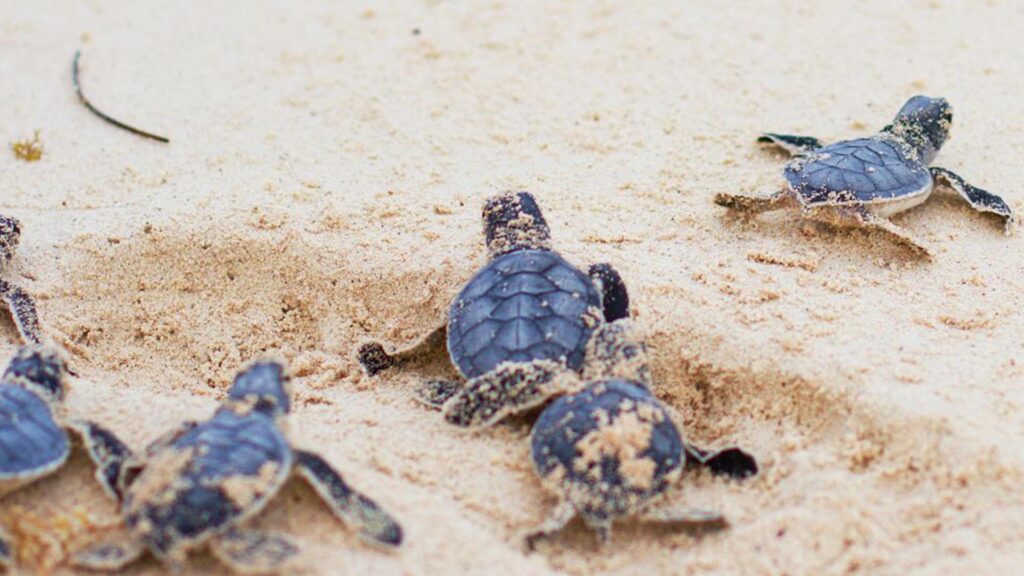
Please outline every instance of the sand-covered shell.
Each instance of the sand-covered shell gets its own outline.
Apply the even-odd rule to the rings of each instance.
[[[452,361],[466,378],[473,378],[489,372],[505,361],[528,362],[536,360],[563,362],[572,370],[579,370],[583,363],[586,345],[597,324],[596,310],[600,310],[601,298],[591,279],[555,252],[525,249],[499,256],[482,268],[467,284],[451,304],[448,331],[448,348]]]
[[[792,189],[801,196],[805,204],[848,204],[881,202],[901,199],[928,190],[932,184],[932,177],[927,167],[911,156],[911,152],[906,145],[888,138],[873,137],[840,142],[817,149],[806,156],[798,157],[788,163],[784,170],[784,174]]]
[[[611,379],[599,381],[577,393],[561,397],[544,410],[532,430],[532,457],[536,469],[548,487],[566,497],[587,521],[599,523],[634,512],[651,498],[661,493],[679,478],[686,459],[683,438],[665,407],[643,385],[625,380]]]
[[[293,462],[293,453],[287,440],[272,419],[256,412],[244,413],[222,407],[211,419],[196,426],[151,456],[144,469],[129,487],[125,504],[128,527],[153,550],[164,555],[173,554],[177,549],[192,547],[229,528],[262,509],[288,478]]]

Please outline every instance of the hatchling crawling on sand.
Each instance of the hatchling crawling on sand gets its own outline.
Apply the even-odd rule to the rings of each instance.
[[[995,214],[1004,221],[1007,233],[1011,232],[1016,220],[1012,210],[1002,198],[972,185],[950,170],[929,166],[947,139],[952,123],[952,108],[945,99],[915,96],[908,100],[891,123],[873,136],[824,145],[813,137],[766,133],[758,141],[773,144],[796,156],[784,168],[786,189],[767,196],[719,194],[714,198],[717,204],[747,214],[798,206],[805,217],[839,226],[860,226],[880,231],[924,258],[931,257],[931,251],[906,231],[889,221],[888,217],[921,204],[927,200],[937,185],[946,185],[952,188],[977,211]]]
[[[36,308],[33,299],[19,287],[0,277],[0,297],[9,309],[20,335],[26,343],[40,343],[41,340]],[[5,273],[13,258],[20,240],[21,226],[18,220],[0,214],[0,276]]]
[[[306,480],[324,500],[340,520],[358,530],[370,542],[391,548],[401,544],[403,531],[397,522],[372,500],[350,487],[325,460],[311,452],[292,448],[284,433],[285,418],[290,409],[289,378],[281,361],[263,360],[254,362],[237,374],[226,400],[208,421],[190,422],[156,440],[140,458],[133,457],[125,466],[121,480],[124,495],[122,509],[129,534],[122,539],[99,543],[74,555],[76,566],[99,570],[117,570],[140,558],[146,550],[173,567],[184,561],[191,550],[209,547],[214,556],[234,571],[245,573],[279,571],[300,552],[298,546],[285,536],[243,528],[246,521],[261,512],[295,472]]]
[[[112,434],[97,424],[82,420],[68,420],[64,413],[63,402],[67,386],[67,367],[57,350],[37,345],[21,347],[0,379],[0,497],[58,471],[66,462],[72,449],[68,431],[80,437],[97,468],[96,476],[106,492],[114,498],[121,497],[117,482],[123,461],[129,454],[128,449]],[[0,567],[13,564],[13,552],[10,542],[6,540],[0,526]]]
[[[507,372],[502,378],[466,387],[443,405],[450,422],[467,427],[487,426],[507,415],[522,412],[558,397],[544,408],[531,430],[531,450],[534,467],[545,485],[559,500],[548,520],[525,538],[529,548],[539,539],[559,531],[577,515],[605,541],[610,539],[613,520],[635,515],[644,520],[665,523],[722,526],[725,519],[716,512],[672,508],[661,503],[668,489],[679,480],[686,465],[704,466],[713,472],[741,479],[758,472],[755,459],[737,447],[709,453],[684,441],[682,419],[653,395],[649,387],[650,372],[643,343],[635,337],[628,309],[628,295],[622,281],[604,288],[614,294],[615,314],[622,317],[602,324],[589,339],[581,374],[565,366]]]
[[[376,342],[367,343],[359,349],[359,360],[369,374],[374,375],[424,351],[430,345],[439,343],[447,331],[447,351],[458,372],[467,379],[466,390],[530,373],[545,374],[567,367],[577,371],[582,367],[588,340],[604,319],[603,307],[613,319],[619,316],[627,303],[617,301],[615,291],[601,288],[619,277],[609,265],[594,265],[587,275],[552,250],[549,228],[533,196],[525,192],[494,196],[486,202],[483,212],[485,237],[490,259],[462,289],[450,306],[447,321],[420,342],[402,350]],[[422,400],[435,404],[458,393],[463,387],[462,383],[431,381],[418,392]]]

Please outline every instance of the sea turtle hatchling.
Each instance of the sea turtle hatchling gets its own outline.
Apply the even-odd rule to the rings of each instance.
[[[33,299],[19,287],[0,277],[0,297],[9,309],[19,333],[26,343],[41,343],[40,331],[36,308]],[[21,228],[19,221],[11,217],[0,215],[0,275],[6,272],[15,253],[20,240]]]
[[[765,133],[758,141],[774,144],[796,156],[785,167],[786,189],[768,196],[719,194],[714,198],[717,204],[743,213],[757,213],[799,205],[805,217],[839,226],[862,226],[880,231],[927,259],[931,256],[931,251],[906,231],[889,221],[888,217],[923,203],[927,200],[937,185],[949,185],[977,211],[993,213],[1003,219],[1007,233],[1011,232],[1016,220],[1012,210],[1002,198],[972,185],[948,169],[929,166],[946,140],[952,125],[952,108],[946,100],[918,95],[909,99],[890,124],[873,136],[824,145],[813,137]]]
[[[581,271],[552,249],[549,228],[533,195],[524,192],[494,196],[486,202],[483,210],[484,230],[490,261],[473,276],[449,306],[447,324],[439,321],[437,329],[405,350],[375,342],[364,344],[358,351],[359,362],[371,376],[423,352],[430,345],[439,344],[447,331],[447,350],[451,360],[466,383],[430,381],[418,391],[420,398],[433,405],[465,392],[511,377],[519,378],[525,374],[541,379],[559,372],[563,366],[577,372],[583,365],[587,342],[600,323],[617,318],[628,303],[619,301],[615,287],[619,275],[607,264],[591,266],[589,274]]]
[[[83,420],[69,420],[64,413],[63,402],[67,388],[67,367],[59,352],[49,347],[30,345],[18,349],[0,380],[0,497],[56,472],[67,462],[72,447],[68,431],[80,436],[89,455],[97,467],[96,477],[107,493],[115,499],[121,497],[117,481],[129,451],[115,436],[97,424]],[[13,565],[13,550],[0,528],[0,567]]]
[[[208,547],[214,556],[231,569],[240,573],[271,572],[283,569],[298,553],[300,548],[284,535],[243,528],[245,523],[261,511],[295,472],[308,482],[341,521],[357,529],[370,542],[391,548],[401,544],[403,533],[398,523],[371,499],[350,487],[324,459],[312,452],[294,449],[285,436],[284,421],[290,409],[289,378],[282,361],[256,360],[237,374],[226,400],[208,421],[190,422],[156,440],[142,456],[127,462],[122,480],[124,496],[122,508],[128,535],[111,541],[97,543],[73,555],[76,566],[97,570],[117,570],[140,558],[146,550],[173,568],[184,562],[190,551]]]
[[[735,446],[711,453],[685,442],[681,418],[652,394],[649,387],[650,372],[644,345],[635,335],[628,311],[628,294],[620,281],[614,291],[623,317],[601,325],[589,340],[581,375],[565,366],[542,379],[534,372],[507,372],[505,377],[465,391],[444,404],[451,422],[475,428],[492,424],[506,415],[522,412],[558,397],[544,408],[531,431],[531,451],[534,467],[544,485],[559,498],[549,519],[525,537],[529,548],[539,539],[557,532],[577,515],[605,541],[609,540],[613,521],[634,514],[645,520],[675,524],[724,525],[724,518],[716,512],[665,507],[661,501],[670,487],[679,480],[686,464],[705,466],[715,473],[742,479],[758,472],[755,459]]]

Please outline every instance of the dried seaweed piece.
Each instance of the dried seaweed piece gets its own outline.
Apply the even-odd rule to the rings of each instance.
[[[106,122],[117,127],[142,137],[158,141],[164,143],[169,143],[169,139],[134,127],[115,119],[99,110],[87,99],[82,90],[79,79],[80,75],[79,70],[79,63],[81,51],[80,50],[75,53],[73,61],[72,72],[72,78],[77,96],[83,105],[94,114]]]
[[[35,130],[32,140],[26,139],[16,141],[11,144],[11,148],[17,158],[27,162],[35,162],[41,160],[43,153],[43,148],[40,136],[40,130]]]

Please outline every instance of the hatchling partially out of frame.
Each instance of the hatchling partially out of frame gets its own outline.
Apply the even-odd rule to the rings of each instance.
[[[637,337],[629,316],[628,295],[621,281],[605,288],[621,318],[600,325],[588,341],[581,374],[563,365],[560,369],[506,372],[503,377],[469,387],[439,407],[445,409],[449,422],[466,427],[482,427],[556,399],[545,407],[531,430],[531,453],[535,470],[559,500],[548,520],[526,536],[525,542],[530,549],[540,539],[556,533],[577,515],[605,542],[609,540],[613,521],[635,515],[649,522],[724,527],[724,517],[713,511],[674,508],[663,504],[668,489],[679,480],[686,465],[703,466],[715,474],[741,479],[757,473],[756,459],[737,447],[711,452],[696,447],[684,440],[682,418],[650,392],[650,374],[645,347]]]
[[[30,344],[19,349],[0,379],[0,497],[57,472],[67,462],[71,449],[70,431],[81,438],[90,457],[97,466],[96,477],[106,492],[117,500],[121,495],[117,480],[121,473],[121,466],[130,452],[113,434],[93,422],[67,419],[63,405],[66,392],[68,371],[64,360],[56,349]],[[0,567],[12,566],[15,553],[0,524]]]
[[[0,277],[0,298],[9,310],[20,335],[25,343],[33,343],[37,344],[41,342],[40,328],[34,301],[24,290],[2,277]],[[18,220],[8,216],[0,215],[0,276],[7,272],[19,244],[21,232],[21,225]]]
[[[549,228],[534,197],[526,192],[496,195],[486,202],[483,210],[484,232],[490,259],[468,282],[449,307],[447,321],[439,321],[437,329],[405,350],[372,341],[359,348],[358,359],[368,374],[374,375],[439,345],[447,333],[447,350],[453,364],[466,382],[429,381],[418,392],[419,398],[430,404],[437,404],[479,387],[486,387],[510,378],[543,378],[561,372],[564,367],[577,372],[583,365],[588,339],[605,320],[602,308],[613,318],[620,314],[624,303],[618,302],[614,291],[602,287],[618,280],[618,274],[608,265],[595,265],[585,274],[552,249]],[[446,418],[458,417],[446,411]]]
[[[890,216],[924,203],[938,186],[946,185],[954,190],[977,211],[995,214],[1004,222],[1007,233],[1012,231],[1017,221],[1012,209],[1001,197],[971,185],[958,175],[945,168],[929,167],[948,137],[953,118],[951,105],[944,98],[932,98],[918,95],[908,100],[891,123],[875,135],[826,145],[813,137],[765,133],[758,141],[775,145],[796,156],[785,165],[784,174],[787,184],[783,190],[767,196],[751,196],[732,194],[717,194],[715,203],[741,213],[751,214],[798,206],[805,217],[838,226],[864,227],[879,231],[923,257],[931,258],[931,250],[909,233],[888,220]]]
[[[263,509],[295,473],[308,482],[342,522],[354,528],[369,542],[386,547],[398,547],[404,536],[400,525],[373,500],[350,487],[323,458],[312,452],[292,448],[283,426],[290,409],[289,378],[282,361],[260,359],[238,372],[226,400],[210,419],[200,422],[190,422],[156,440],[141,457],[132,457],[125,465],[120,481],[124,495],[122,509],[128,534],[123,537],[95,544],[75,554],[72,562],[80,567],[98,570],[118,570],[137,560],[147,551],[174,568],[186,560],[188,552],[206,547],[228,568],[240,573],[269,573],[287,568],[299,552],[299,547],[284,535],[244,528],[245,523]]]

